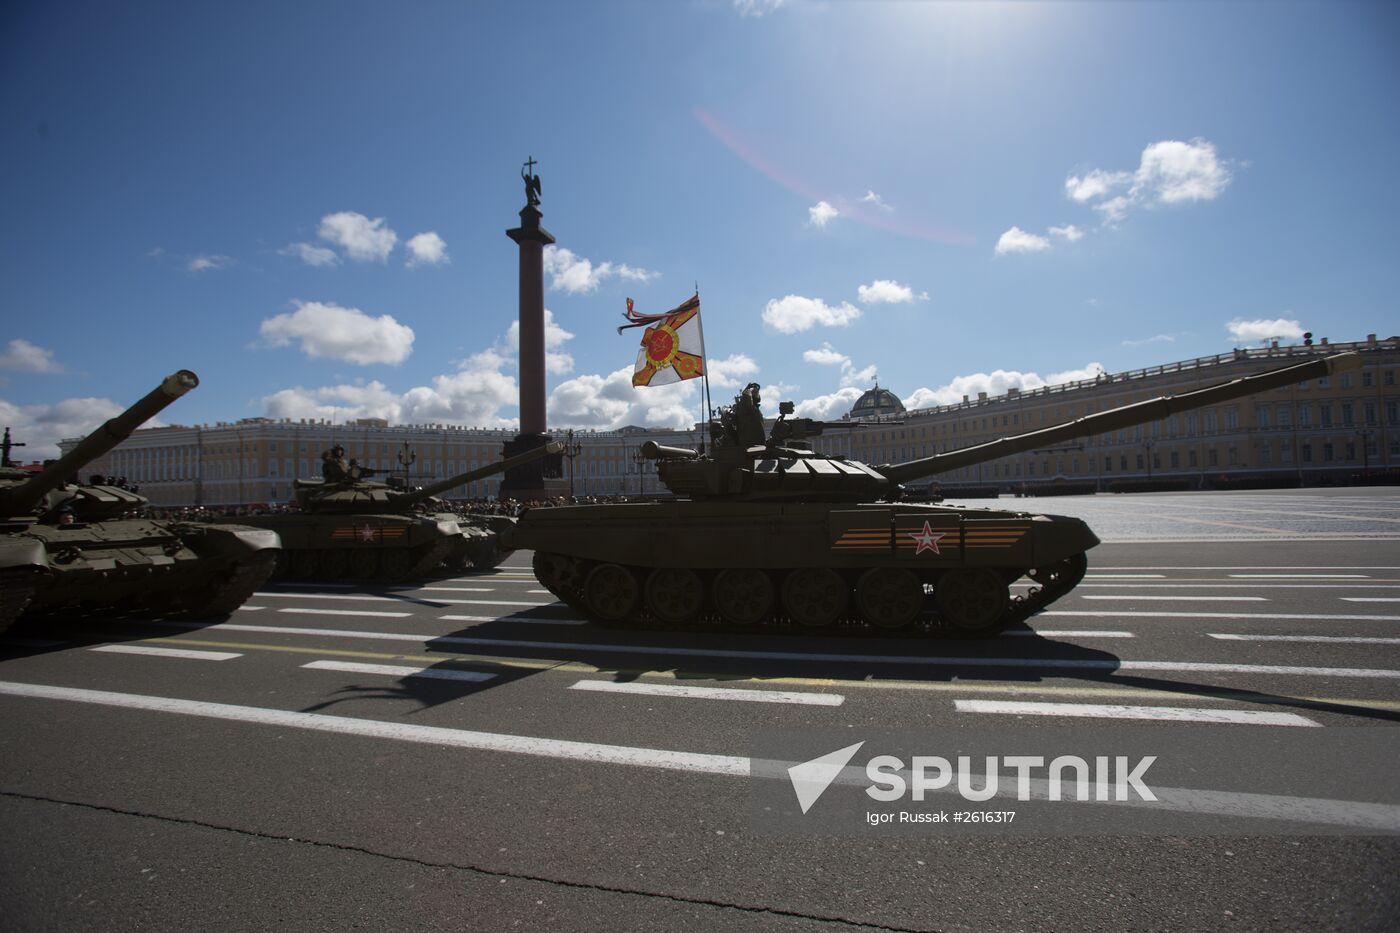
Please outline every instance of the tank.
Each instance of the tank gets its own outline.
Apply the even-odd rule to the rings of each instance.
[[[71,451],[36,474],[16,468],[6,460],[0,468],[0,630],[6,629],[26,611],[122,611],[198,617],[225,615],[240,606],[272,572],[279,546],[276,534],[256,528],[125,517],[149,502],[124,484],[94,476],[87,484],[73,480],[77,472],[124,441],[137,427],[199,384],[196,374],[183,369],[171,375],[137,403],[84,438]]]
[[[496,534],[510,519],[481,516],[459,517],[435,497],[449,490],[562,450],[562,445],[553,441],[514,457],[462,473],[417,489],[392,476],[387,482],[370,481],[376,471],[328,456],[323,458],[325,480],[296,480],[295,493],[300,512],[240,516],[230,520],[277,532],[284,550],[274,578],[301,581],[357,581],[398,582],[420,579],[446,563],[450,569],[494,566],[510,552],[499,547]]]
[[[1008,510],[958,507],[904,500],[902,483],[1093,434],[1110,431],[1356,367],[1360,356],[1350,352],[1173,396],[1167,396],[1082,417],[1076,421],[908,462],[873,466],[845,458],[817,455],[805,440],[827,425],[791,417],[792,404],[785,402],[770,431],[765,432],[756,385],[751,385],[712,423],[710,452],[648,444],[642,447],[675,500],[532,509],[503,537],[509,547],[534,550],[533,571],[551,594],[598,622],[663,627],[719,622],[735,627],[774,623],[789,630],[876,629],[992,634],[1041,610],[1079,584],[1098,538],[1081,519]],[[1011,596],[1010,585],[1026,575],[1033,585],[1025,595]]]

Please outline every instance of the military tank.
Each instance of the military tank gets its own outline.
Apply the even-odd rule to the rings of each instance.
[[[765,432],[754,384],[713,424],[710,453],[648,443],[641,452],[655,461],[660,479],[678,498],[668,501],[530,509],[502,539],[508,547],[534,550],[533,571],[550,593],[599,623],[668,627],[717,621],[740,627],[774,622],[789,630],[826,630],[837,627],[992,634],[1045,608],[1079,584],[1087,566],[1086,552],[1100,541],[1081,519],[986,508],[966,508],[902,500],[902,483],[1319,377],[1360,365],[1357,353],[1325,358],[1174,396],[1166,396],[1087,416],[1072,422],[908,462],[877,466],[815,453],[804,438],[821,431],[822,423],[788,418],[794,407],[785,402],[771,432]],[[1013,597],[1009,585],[1026,575],[1033,583],[1028,593]]]
[[[110,451],[152,416],[198,385],[196,374],[183,369],[171,375],[137,403],[84,438],[71,451],[35,475],[5,462],[0,468],[0,632],[27,611],[59,610],[136,612],[197,617],[225,615],[240,606],[272,572],[279,546],[276,534],[255,528],[194,522],[163,521],[126,517],[149,501],[131,489],[99,477],[87,484],[71,481],[78,470]]]
[[[300,512],[241,516],[232,520],[277,532],[284,548],[274,578],[297,581],[362,581],[399,582],[423,578],[444,563],[451,569],[494,567],[508,552],[498,546],[497,531],[511,520],[504,517],[460,516],[446,511],[437,496],[449,490],[562,450],[561,444],[551,442],[514,457],[465,472],[417,489],[392,476],[387,483],[370,481],[376,471],[353,464],[332,467],[324,480],[297,480],[294,489]]]

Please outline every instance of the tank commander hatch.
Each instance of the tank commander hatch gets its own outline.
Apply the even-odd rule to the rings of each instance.
[[[335,483],[344,482],[350,479],[350,469],[345,458],[345,450],[342,446],[337,444],[322,454],[322,477],[328,483]]]

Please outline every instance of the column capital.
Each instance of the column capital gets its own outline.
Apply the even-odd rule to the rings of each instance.
[[[507,230],[506,235],[518,244],[529,242],[537,242],[543,245],[548,245],[556,242],[552,234],[539,225],[543,215],[536,207],[530,205],[520,210],[521,226]]]

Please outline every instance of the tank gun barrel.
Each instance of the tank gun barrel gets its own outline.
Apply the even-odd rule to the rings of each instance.
[[[397,501],[408,504],[415,504],[426,500],[454,488],[493,475],[498,474],[549,455],[563,451],[563,443],[551,441],[545,444],[509,458],[474,469],[423,487],[401,497]]]
[[[87,436],[65,455],[56,460],[32,479],[10,490],[0,501],[0,513],[15,515],[27,512],[35,507],[48,492],[60,485],[84,466],[104,455],[130,436],[138,427],[199,384],[198,375],[188,370],[180,370],[164,378],[162,383],[125,411],[109,420]]]
[[[641,447],[642,456],[650,460],[667,459],[694,460],[700,456],[698,452],[692,449],[658,444],[654,441],[647,441]]]
[[[1152,399],[1090,415],[1059,425],[917,460],[875,468],[896,484],[946,472],[1031,450],[1044,448],[1069,440],[1158,420],[1173,414],[1227,401],[1304,381],[1358,368],[1360,364],[1360,353],[1350,352],[1317,359],[1304,363],[1237,379],[1203,389]]]

